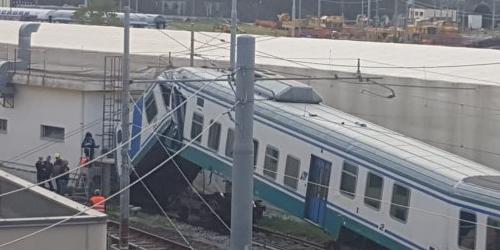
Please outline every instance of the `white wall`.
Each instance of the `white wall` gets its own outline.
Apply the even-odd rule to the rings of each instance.
[[[95,92],[91,92],[71,91],[59,89],[27,86],[18,85],[14,108],[6,108],[0,107],[0,119],[8,119],[8,129],[7,134],[0,134],[0,160],[15,160],[18,162],[28,164],[34,164],[38,156],[43,156],[52,155],[57,152],[70,162],[70,168],[75,166],[79,163],[81,141],[85,132],[89,131],[94,134],[101,133],[102,125],[101,121],[92,123],[96,125],[82,131],[82,126],[88,123],[102,118],[102,94]],[[73,132],[74,135],[64,140],[64,142],[56,142],[47,140],[40,137],[40,128],[41,124],[66,128],[65,129],[66,136]],[[11,159],[15,156],[35,148],[39,147],[35,152],[19,159]],[[100,137],[95,137],[97,143],[100,143]]]
[[[105,220],[101,222],[91,222],[91,224],[78,224],[58,226],[52,229],[16,243],[2,248],[6,250],[34,249],[43,250],[67,249],[78,250],[106,250],[106,225]],[[46,227],[47,225],[27,225],[23,227],[19,226],[13,227],[2,228],[2,232],[0,235],[0,242],[4,243]]]

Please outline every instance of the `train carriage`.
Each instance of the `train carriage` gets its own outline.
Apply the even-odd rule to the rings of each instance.
[[[493,250],[500,249],[500,172],[444,151],[322,104],[321,98],[310,86],[293,81],[262,80],[256,81],[255,94],[254,135],[255,195],[272,204],[325,230],[341,243],[356,246],[360,249],[479,249]],[[131,155],[135,166],[148,159],[147,153],[160,146],[153,139],[155,134],[161,134],[172,153],[187,144],[211,124],[210,128],[179,154],[183,159],[205,171],[215,174],[221,179],[230,181],[231,173],[234,132],[233,111],[216,120],[219,115],[235,105],[235,95],[228,82],[197,82],[171,83],[168,79],[210,79],[225,77],[228,72],[199,68],[180,68],[163,73],[159,79],[164,81],[153,84],[138,101],[133,112],[132,136],[137,135],[151,123],[155,123],[154,130],[139,136],[132,142]],[[272,72],[256,72],[256,78],[276,77]],[[161,118],[174,109],[174,113],[166,119]],[[154,157],[168,157],[160,154]]]

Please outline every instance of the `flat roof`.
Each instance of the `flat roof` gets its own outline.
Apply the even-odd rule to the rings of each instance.
[[[356,69],[357,58],[361,59],[362,73],[376,75],[458,83],[489,85],[500,85],[500,54],[500,50],[407,44],[304,38],[256,36],[257,42],[256,64],[290,67],[306,68],[354,73]],[[33,34],[32,45],[36,47],[40,47],[121,53],[123,46],[123,29],[118,27],[43,23],[38,32]],[[190,42],[190,31],[184,31],[147,29],[140,29],[132,28],[131,33],[131,53],[135,54],[156,56],[165,55],[172,51],[172,57],[183,58],[189,58],[188,50]],[[197,32],[195,36],[196,42],[196,53],[213,60],[227,61],[229,54],[229,33]],[[18,38],[18,31],[23,22],[13,21],[0,21],[0,43],[7,44],[17,44]],[[440,66],[469,65],[480,64],[475,66],[459,67],[438,67]]]
[[[0,185],[1,193],[5,193],[19,189],[26,189],[21,191],[0,197],[3,201],[0,206],[0,227],[15,225],[38,223],[51,223],[72,217],[68,222],[69,223],[76,221],[80,222],[84,221],[92,223],[104,223],[107,217],[106,215],[67,198],[39,186],[32,186],[33,184],[14,175],[0,169]],[[77,217],[73,215],[80,213]]]

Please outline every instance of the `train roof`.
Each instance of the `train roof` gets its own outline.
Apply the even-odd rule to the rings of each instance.
[[[392,173],[456,197],[482,201],[494,206],[496,209],[500,208],[500,172],[488,167],[432,146],[417,140],[374,124],[362,119],[322,104],[306,103],[284,103],[273,100],[256,102],[255,112],[266,119],[272,121],[309,138],[319,145],[328,145],[354,155],[360,156],[364,161],[373,163]],[[211,86],[206,88],[205,93],[225,99],[229,102],[234,102],[234,94],[226,82],[215,82]],[[193,78],[215,78],[224,73],[209,69],[189,68],[183,68],[176,72],[183,74],[188,74]],[[280,85],[279,81],[256,81],[256,88],[264,83],[270,88]],[[263,99],[256,90],[256,99]],[[295,82],[295,86],[301,85],[305,88],[307,85]],[[199,83],[186,83],[190,85],[202,86]]]

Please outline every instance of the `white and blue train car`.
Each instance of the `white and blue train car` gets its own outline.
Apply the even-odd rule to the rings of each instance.
[[[292,81],[258,80],[256,85],[254,125],[255,179],[255,195],[270,203],[310,222],[330,233],[339,241],[358,246],[358,249],[409,249],[434,250],[457,249],[500,250],[500,172],[410,138],[322,104],[320,96],[309,86]],[[182,158],[229,181],[231,176],[234,130],[234,122],[229,114],[215,121],[216,117],[233,106],[235,102],[234,93],[227,82],[193,82],[179,83],[163,82],[154,84],[146,91],[133,112],[133,124],[132,135],[138,135],[146,125],[156,121],[185,100],[186,104],[171,116],[155,126],[155,132],[187,143],[203,131],[210,123],[215,122],[210,129],[180,154]],[[165,72],[159,79],[214,79],[226,73],[208,69],[192,68],[182,68]],[[159,146],[152,141],[154,133],[145,134],[133,140],[131,152],[134,164],[144,161],[146,153]],[[273,73],[259,72],[257,77],[275,77]],[[174,151],[179,148],[170,141],[170,149]],[[193,98],[187,98],[200,89],[204,88]]]

